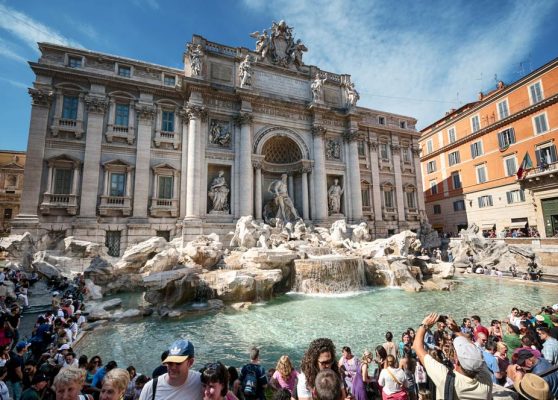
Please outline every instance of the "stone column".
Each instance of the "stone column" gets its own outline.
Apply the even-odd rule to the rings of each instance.
[[[398,220],[402,222],[406,221],[405,211],[404,194],[401,175],[400,145],[397,143],[391,144],[391,150],[393,159],[394,171],[395,183],[396,197],[396,201],[398,213]]]
[[[294,202],[294,176],[291,174],[289,174],[288,177],[288,188],[289,196]]]
[[[179,215],[182,220],[186,216],[187,192],[186,194],[187,182],[188,160],[188,128],[189,118],[188,114],[187,109],[181,109],[180,112],[180,122],[181,144],[182,145],[181,152],[181,163],[180,186],[180,192],[179,196],[180,202],[180,211]]]
[[[41,194],[41,188],[44,159],[45,144],[48,127],[48,119],[50,106],[53,98],[53,93],[51,90],[30,88],[29,93],[32,98],[32,105],[30,122],[28,143],[26,155],[26,163],[24,174],[23,192],[21,196],[21,204],[20,213],[14,221],[14,228],[18,228],[20,224],[22,225],[35,224],[39,223],[37,212]],[[22,227],[23,232],[26,227]]]
[[[426,215],[424,194],[422,178],[420,158],[420,148],[417,144],[413,146],[412,151],[414,167],[414,171],[415,175],[417,191],[417,202],[419,213],[421,217],[421,221],[426,220]]]
[[[255,220],[262,220],[262,207],[263,209],[262,200],[262,179],[261,168],[262,166],[260,161],[252,161],[252,164],[255,169]]]
[[[351,198],[351,204],[352,206],[349,215],[353,222],[357,222],[361,220],[363,215],[362,210],[362,200],[360,174],[357,139],[358,137],[358,130],[351,129],[345,133],[345,139],[348,143],[349,149],[348,172],[349,182],[350,184],[349,191]]]
[[[73,173],[73,179],[71,193],[73,195],[77,195],[78,193],[78,186],[79,182],[80,172],[79,164],[77,162],[74,166]]]
[[[188,131],[188,157],[186,197],[186,212],[185,219],[192,220],[199,220],[200,216],[198,212],[199,208],[199,198],[201,194],[198,189],[200,185],[201,173],[201,161],[202,155],[198,150],[201,137],[201,119],[205,118],[206,112],[202,106],[196,105],[189,105],[187,108],[189,118]]]
[[[374,217],[375,221],[380,221],[383,219],[382,212],[382,202],[380,186],[378,148],[378,144],[375,138],[369,142],[370,154],[370,162],[372,174],[373,203]]]
[[[302,210],[303,218],[305,221],[309,220],[310,215],[309,214],[309,207],[308,184],[308,174],[311,170],[311,167],[303,167],[301,171],[302,177]]]
[[[85,99],[85,103],[88,111],[87,126],[86,131],[84,163],[81,196],[80,218],[95,218],[96,214],[101,156],[101,149],[103,129],[104,114],[108,106],[108,102],[104,96],[87,95]],[[105,186],[109,187],[108,176],[105,180]]]
[[[315,208],[313,212],[312,218],[315,222],[319,223],[327,220],[328,214],[327,187],[325,165],[325,155],[323,137],[326,131],[325,127],[318,125],[314,125],[312,129],[313,137],[314,169],[312,174],[315,193]]]
[[[236,119],[236,123],[240,126],[241,130],[240,135],[239,165],[240,169],[239,174],[239,189],[240,194],[239,201],[239,216],[253,215],[253,172],[251,159],[252,155],[251,125],[252,117],[249,112],[241,112]]]
[[[152,130],[152,125],[155,114],[155,107],[151,104],[137,104],[136,111],[139,120],[137,128],[137,138],[136,159],[133,204],[133,217],[142,219],[147,218],[149,195],[150,171],[151,142]]]

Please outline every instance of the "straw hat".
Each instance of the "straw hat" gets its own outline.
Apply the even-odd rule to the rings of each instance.
[[[532,399],[543,400],[550,399],[550,392],[548,383],[542,378],[536,375],[531,373],[527,373],[520,381],[514,383],[514,386],[517,392],[527,399]]]

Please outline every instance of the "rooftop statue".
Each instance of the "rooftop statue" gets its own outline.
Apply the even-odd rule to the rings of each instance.
[[[259,55],[258,61],[262,61],[268,59],[273,63],[285,67],[289,67],[293,64],[297,69],[304,65],[302,58],[304,52],[309,51],[299,38],[295,43],[293,32],[293,28],[288,26],[284,20],[277,22],[273,22],[272,26],[269,30],[265,29],[261,32],[257,31],[249,35],[253,38],[257,39],[255,52]]]
[[[200,76],[202,69],[202,59],[204,55],[203,49],[201,44],[195,45],[190,43],[188,46],[188,54],[190,59],[190,63],[192,74],[192,76]]]

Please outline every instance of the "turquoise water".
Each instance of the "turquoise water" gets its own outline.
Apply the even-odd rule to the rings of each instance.
[[[104,362],[115,359],[122,368],[132,364],[142,373],[150,373],[159,363],[161,353],[178,337],[188,338],[194,343],[196,350],[196,367],[201,367],[204,363],[219,360],[227,365],[240,366],[247,362],[249,347],[257,344],[261,350],[262,365],[267,368],[273,367],[281,355],[288,354],[297,366],[310,341],[319,337],[328,337],[332,339],[340,352],[342,346],[350,346],[355,354],[361,355],[365,349],[371,349],[384,342],[385,332],[390,329],[398,340],[402,331],[409,327],[416,328],[428,312],[433,311],[453,316],[459,323],[462,317],[476,314],[481,316],[484,325],[489,325],[491,319],[504,319],[513,306],[526,310],[537,311],[540,306],[558,303],[558,288],[549,286],[537,286],[512,283],[496,279],[470,278],[462,281],[453,292],[428,292],[410,293],[396,289],[380,288],[361,293],[335,297],[315,297],[297,294],[287,294],[263,305],[258,305],[247,311],[226,311],[174,321],[164,321],[154,318],[131,323],[115,323],[86,337],[79,345],[78,353],[90,356],[100,354]]]

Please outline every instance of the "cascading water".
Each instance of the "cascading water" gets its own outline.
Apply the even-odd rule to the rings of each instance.
[[[364,266],[362,258],[358,257],[352,257],[327,255],[307,259],[295,260],[295,282],[292,291],[304,293],[340,293],[362,290],[366,285]]]

